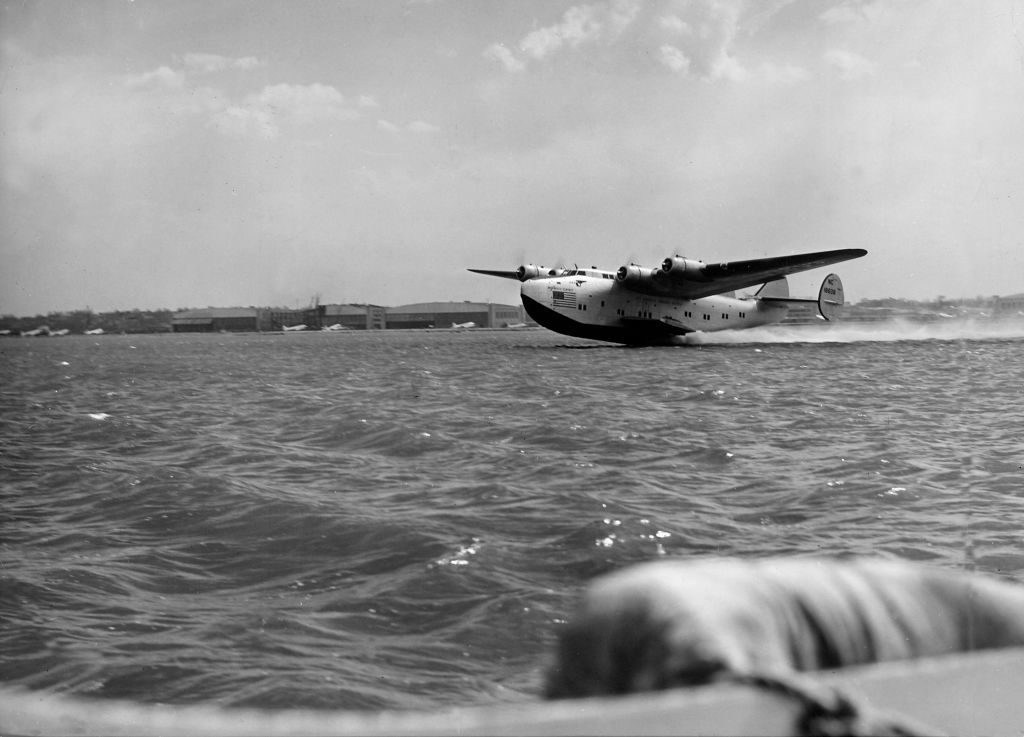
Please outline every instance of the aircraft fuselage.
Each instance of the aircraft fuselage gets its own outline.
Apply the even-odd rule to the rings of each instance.
[[[596,269],[578,269],[559,276],[532,278],[522,283],[521,296],[526,312],[541,326],[566,335],[630,344],[671,343],[674,337],[691,332],[746,328],[777,322],[785,317],[788,309],[785,304],[769,303],[754,298],[739,298],[729,295],[717,295],[694,299],[687,299],[663,295],[649,295],[632,290],[615,281],[615,273]]]

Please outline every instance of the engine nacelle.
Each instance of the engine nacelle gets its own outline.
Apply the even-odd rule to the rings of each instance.
[[[621,266],[618,270],[615,278],[617,282],[636,288],[650,290],[656,288],[656,280],[659,273],[654,269],[633,264]]]
[[[527,264],[519,267],[516,272],[517,278],[523,282],[535,278],[542,278],[562,276],[567,272],[567,269],[561,268],[553,268],[549,269],[545,267],[532,264]]]
[[[537,278],[540,276],[548,276],[548,270],[543,266],[539,266],[536,264],[526,264],[516,269],[515,272],[516,277],[521,281],[526,281],[532,278]]]
[[[662,264],[662,271],[667,274],[674,280],[704,280],[704,263],[698,260],[688,259],[677,255],[677,256],[665,259]]]
[[[529,264],[523,265],[517,268],[516,275],[520,281],[524,282],[530,279],[540,277],[542,267],[539,267],[533,264]]]

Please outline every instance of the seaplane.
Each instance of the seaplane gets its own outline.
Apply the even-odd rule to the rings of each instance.
[[[475,273],[521,281],[521,299],[528,315],[540,325],[565,335],[632,345],[674,344],[687,333],[749,328],[782,321],[792,304],[816,303],[821,319],[832,320],[844,302],[844,289],[840,279],[834,272],[823,279],[817,298],[790,297],[786,276],[865,256],[865,249],[843,249],[720,263],[708,263],[678,255],[664,259],[660,267],[652,268],[630,263],[612,271],[590,268],[547,268],[530,263],[513,271],[468,269]],[[737,291],[758,286],[756,293],[737,295]]]

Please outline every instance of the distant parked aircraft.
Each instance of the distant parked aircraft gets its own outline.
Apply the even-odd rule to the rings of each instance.
[[[104,334],[104,330],[101,328],[96,328],[89,330],[85,331],[84,335],[100,335]]]
[[[299,324],[291,326],[282,326],[282,330],[286,332],[301,331],[306,330],[307,326],[304,324]]]
[[[455,323],[453,322],[451,327],[454,329],[465,329],[472,328],[476,327],[476,323],[471,321],[463,323]]]

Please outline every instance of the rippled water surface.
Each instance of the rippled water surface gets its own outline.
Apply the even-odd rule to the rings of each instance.
[[[150,702],[349,708],[424,708],[535,699],[554,637],[582,585],[596,574],[660,556],[811,554],[879,554],[1024,578],[1024,328],[986,330],[963,325],[947,329],[846,326],[825,330],[775,328],[706,337],[677,348],[626,348],[570,339],[542,331],[433,331],[330,334],[109,336],[0,340],[0,675],[6,684]]]

